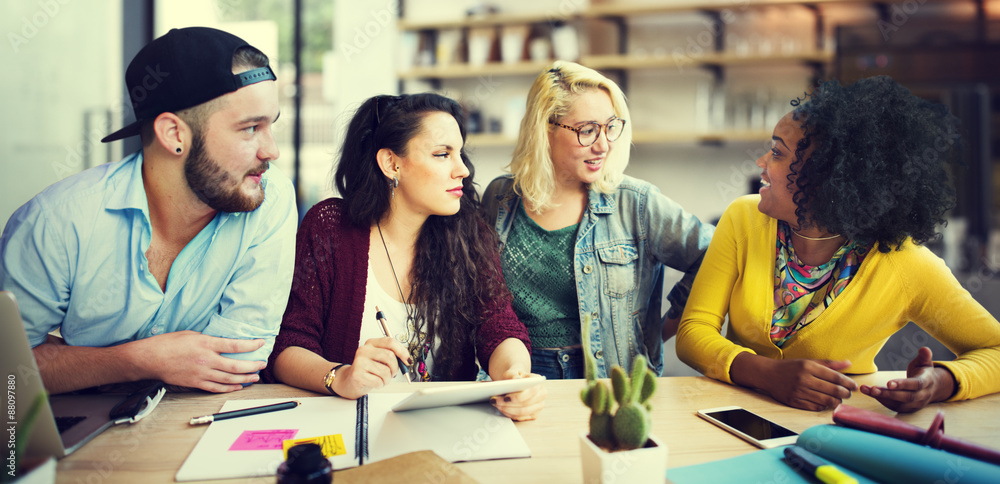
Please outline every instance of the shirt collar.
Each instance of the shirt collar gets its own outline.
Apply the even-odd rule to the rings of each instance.
[[[109,180],[112,189],[108,199],[107,208],[111,210],[122,210],[133,209],[140,210],[148,217],[148,202],[143,184],[142,171],[143,156],[141,149],[122,161],[122,166],[111,175]]]
[[[588,189],[588,203],[592,212],[596,214],[607,214],[615,212],[616,201],[614,197],[609,194],[600,193],[592,189]]]

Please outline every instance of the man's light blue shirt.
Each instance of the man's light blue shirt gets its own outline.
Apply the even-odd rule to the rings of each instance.
[[[47,188],[12,214],[0,238],[0,289],[14,292],[32,347],[44,343],[48,333],[58,328],[68,345],[107,347],[175,331],[192,330],[218,337],[267,340],[265,345],[254,352],[226,355],[241,359],[267,361],[287,302],[292,277],[297,216],[294,191],[288,178],[272,165],[262,178],[265,200],[257,210],[244,213],[219,213],[179,252],[170,269],[164,292],[149,269],[146,254],[152,235],[148,205],[142,179],[142,151],[117,162],[105,164],[69,177]]]

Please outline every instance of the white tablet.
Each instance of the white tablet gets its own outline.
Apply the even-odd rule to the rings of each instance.
[[[530,377],[515,379],[473,383],[420,389],[393,406],[392,411],[397,412],[426,408],[466,404],[489,401],[490,397],[520,391],[544,382],[545,376],[534,375]]]

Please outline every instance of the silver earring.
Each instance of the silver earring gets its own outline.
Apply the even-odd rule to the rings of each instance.
[[[398,185],[399,181],[397,176],[394,176],[392,181],[390,184],[391,199],[394,199],[394,193],[395,189]]]

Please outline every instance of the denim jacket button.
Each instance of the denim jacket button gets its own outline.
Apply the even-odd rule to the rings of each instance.
[[[586,265],[585,267],[584,265],[583,271],[585,274],[589,274],[592,272],[592,268],[590,265]]]
[[[599,358],[603,358],[603,351],[601,350],[599,350],[595,353],[595,357],[601,359]]]
[[[563,362],[567,362],[570,360],[570,356],[567,354],[563,354],[562,356],[561,354],[561,359]]]

